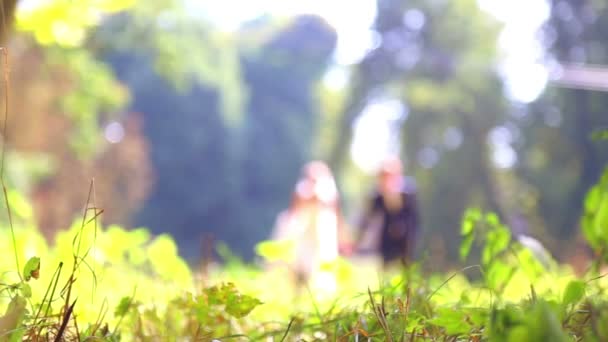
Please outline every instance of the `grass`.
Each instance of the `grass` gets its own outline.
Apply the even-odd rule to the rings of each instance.
[[[169,235],[152,236],[144,229],[126,230],[117,226],[101,227],[96,223],[100,212],[94,205],[94,191],[91,183],[89,201],[82,217],[68,230],[58,233],[53,244],[49,245],[35,227],[27,203],[16,201],[21,208],[9,223],[0,228],[0,292],[0,341],[18,341],[23,339],[35,341],[169,341],[180,340],[199,341],[226,340],[251,341],[465,341],[546,341],[608,341],[608,330],[602,322],[608,321],[608,303],[605,292],[608,280],[594,270],[580,279],[566,266],[553,262],[545,266],[514,240],[494,215],[471,210],[465,214],[463,224],[463,258],[477,244],[482,256],[481,263],[448,273],[427,273],[419,263],[405,269],[395,268],[380,272],[378,260],[371,258],[342,259],[326,267],[325,274],[334,278],[328,287],[325,279],[295,288],[288,268],[276,262],[263,266],[243,263],[237,258],[226,256],[227,263],[210,265],[204,272],[193,271],[178,255],[177,246]],[[11,192],[6,192],[6,199],[13,198]]]
[[[0,313],[0,340],[74,341],[79,340],[123,341],[220,340],[290,341],[301,340],[355,341],[490,340],[494,341],[573,340],[603,341],[608,336],[602,324],[608,316],[608,308],[605,295],[606,278],[599,276],[578,279],[565,265],[534,275],[527,273],[507,254],[501,256],[506,266],[518,266],[506,285],[493,288],[482,275],[483,266],[471,266],[445,274],[427,274],[417,264],[406,270],[395,269],[379,274],[375,259],[341,260],[329,268],[337,281],[335,291],[323,291],[322,286],[296,289],[290,281],[288,270],[280,266],[268,269],[235,261],[228,264],[211,266],[204,278],[198,273],[193,273],[177,255],[175,244],[166,236],[152,237],[143,230],[128,231],[116,226],[105,228],[95,227],[94,220],[82,220],[69,230],[58,235],[54,246],[47,246],[35,227],[17,224],[14,229],[0,228],[0,241],[10,241],[9,236],[15,236],[16,257],[24,261],[38,255],[40,264],[30,263],[17,275],[10,257],[0,259],[0,269],[8,271],[0,276]]]

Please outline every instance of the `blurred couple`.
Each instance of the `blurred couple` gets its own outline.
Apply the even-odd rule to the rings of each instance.
[[[381,255],[384,266],[398,261],[405,265],[412,260],[414,249],[414,242],[418,228],[418,216],[414,185],[403,176],[401,160],[395,157],[387,159],[383,162],[377,175],[377,184],[372,194],[367,200],[366,209],[361,213],[354,239],[341,213],[339,195],[335,180],[329,167],[322,161],[312,161],[303,167],[300,179],[296,183],[290,206],[278,216],[272,238],[276,241],[290,240],[294,249],[289,266],[295,278],[296,285],[306,284],[314,288],[336,290],[336,280],[331,265],[337,261],[339,256],[350,256],[356,251],[374,251]]]

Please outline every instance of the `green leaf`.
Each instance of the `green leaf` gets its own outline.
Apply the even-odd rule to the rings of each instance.
[[[211,306],[208,302],[208,297],[201,295],[196,297],[195,305],[193,305],[196,315],[198,322],[205,325],[210,324]]]
[[[470,219],[466,218],[468,219],[464,219],[461,226],[461,235],[468,235],[472,233],[474,228],[474,221]]]
[[[464,237],[459,249],[459,253],[461,261],[463,261],[466,259],[470,252],[470,250],[474,241],[475,235],[473,234],[469,234]]]
[[[527,341],[546,341],[565,342],[570,340],[564,332],[560,322],[556,313],[556,307],[545,301],[540,301],[532,308],[531,312],[527,316],[527,322],[529,334],[528,335]]]
[[[567,306],[573,304],[578,303],[583,297],[585,293],[586,284],[582,281],[578,280],[571,280],[568,284],[563,295],[563,300],[562,298],[563,305]]]
[[[592,212],[596,210],[601,197],[601,192],[599,186],[594,186],[588,193],[585,198],[584,204],[586,211],[592,211]]]
[[[410,311],[407,315],[406,323],[406,329],[407,331],[411,331],[416,330],[424,325],[424,323],[426,320],[424,316],[419,313],[414,311]]]
[[[114,315],[120,317],[120,316],[124,316],[128,311],[131,305],[132,299],[133,298],[126,296],[128,297],[123,297],[117,306],[115,310]]]
[[[294,240],[282,240],[278,241],[263,241],[257,244],[255,248],[257,254],[261,256],[266,260],[270,262],[280,261],[284,261],[288,262],[293,260],[295,256],[294,252],[296,244]]]
[[[606,324],[599,324],[597,334],[598,341],[607,341],[608,339],[608,325]],[[598,319],[598,322],[608,322],[608,311],[603,311],[600,315]]]
[[[495,232],[492,236],[491,246],[493,251],[495,255],[504,250],[508,247],[511,237],[511,232],[506,228],[501,226],[497,228],[494,232]]]
[[[524,273],[529,277],[530,281],[534,282],[537,278],[545,272],[545,269],[541,263],[534,255],[529,249],[521,247],[517,253],[517,259],[519,260],[519,264]]]
[[[593,140],[597,141],[602,140],[608,140],[608,129],[604,129],[602,130],[597,130],[593,132],[591,136]]]
[[[226,311],[231,315],[237,318],[241,318],[247,315],[256,307],[263,303],[258,299],[247,295],[237,294],[231,294],[228,298],[226,305]]]
[[[509,230],[501,226],[499,226],[487,232],[486,244],[482,253],[482,263],[485,265],[489,264],[491,260],[495,258],[498,254],[507,248],[510,242],[511,234]]]
[[[220,286],[215,286],[205,289],[204,292],[207,296],[207,302],[209,306],[216,305],[225,305],[225,311],[234,317],[239,318],[246,316],[256,307],[262,303],[261,301],[253,297],[239,293],[234,284],[232,283],[225,283]]]
[[[516,342],[529,341],[529,332],[527,327],[525,326],[516,326],[514,327],[508,331],[508,337],[507,341],[511,342]]]
[[[20,290],[22,294],[25,298],[31,298],[32,294],[32,291],[30,285],[26,283],[22,283],[20,287]]]
[[[224,304],[225,302],[225,292],[227,291],[227,287],[231,285],[232,284],[227,284],[229,285],[223,285],[222,287],[214,286],[208,288],[204,290],[204,292],[207,296],[207,301],[209,305],[217,305]]]
[[[584,214],[581,219],[581,224],[583,233],[587,241],[593,248],[597,252],[603,252],[602,258],[607,259],[608,243],[608,167],[606,167],[600,181],[595,186],[590,189],[585,198],[584,209]]]
[[[491,212],[486,214],[486,222],[492,227],[498,226],[500,223],[500,221],[498,217],[495,213]]]
[[[475,325],[480,327],[486,324],[487,321],[489,317],[489,313],[486,309],[472,308],[464,312],[468,315],[468,320],[474,324]]]
[[[430,320],[428,322],[438,327],[445,329],[447,335],[460,335],[469,333],[472,328],[470,324],[465,318],[465,314],[461,311],[448,308],[439,308],[437,311],[437,316]]]
[[[601,237],[597,235],[597,234],[594,228],[593,221],[593,217],[589,215],[584,215],[581,220],[582,231],[584,236],[586,240],[590,245],[596,252],[601,250]]]
[[[489,340],[498,341],[504,341],[508,333],[518,327],[525,323],[526,319],[520,307],[510,304],[501,309],[493,308],[491,312],[489,331]]]
[[[39,275],[40,265],[40,258],[36,257],[33,257],[29,259],[25,265],[23,270],[23,274],[25,281],[29,281],[33,276],[34,279],[38,279]]]
[[[601,201],[599,201],[597,208],[597,213],[596,213],[594,222],[595,230],[600,236],[605,237],[608,230],[608,191],[602,197]]]
[[[473,231],[475,227],[475,223],[481,219],[482,215],[479,209],[474,208],[470,208],[465,211],[462,217],[461,224],[461,235],[468,235]]]
[[[511,279],[514,273],[514,266],[508,264],[499,260],[495,260],[490,266],[487,273],[487,282],[489,287],[495,290],[505,286]]]
[[[11,209],[14,216],[27,220],[28,220],[34,217],[33,209],[27,198],[23,194],[18,191],[12,190],[7,191],[8,200],[11,205]]]
[[[176,243],[170,235],[166,234],[160,234],[150,244],[147,249],[147,257],[154,272],[158,274],[163,279],[174,282],[178,284],[188,284],[191,280],[191,272],[184,260],[179,257]]]

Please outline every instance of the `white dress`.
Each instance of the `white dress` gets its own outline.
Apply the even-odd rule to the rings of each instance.
[[[290,266],[294,271],[306,277],[309,281],[309,285],[330,290],[335,288],[335,278],[329,266],[338,259],[338,219],[334,210],[326,207],[312,206],[306,206],[297,211],[281,213],[278,219],[274,238],[278,240],[290,240],[294,242],[294,257]]]

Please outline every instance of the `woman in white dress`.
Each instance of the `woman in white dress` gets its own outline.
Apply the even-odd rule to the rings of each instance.
[[[314,161],[304,165],[301,178],[296,185],[290,206],[278,216],[272,239],[283,241],[288,240],[293,241],[294,250],[289,265],[295,276],[297,284],[300,285],[308,283],[311,287],[329,290],[335,289],[336,284],[334,275],[330,268],[332,262],[336,261],[339,255],[339,244],[346,240],[343,225],[344,221],[340,215],[339,204],[339,198],[335,182],[329,167],[324,162]]]

